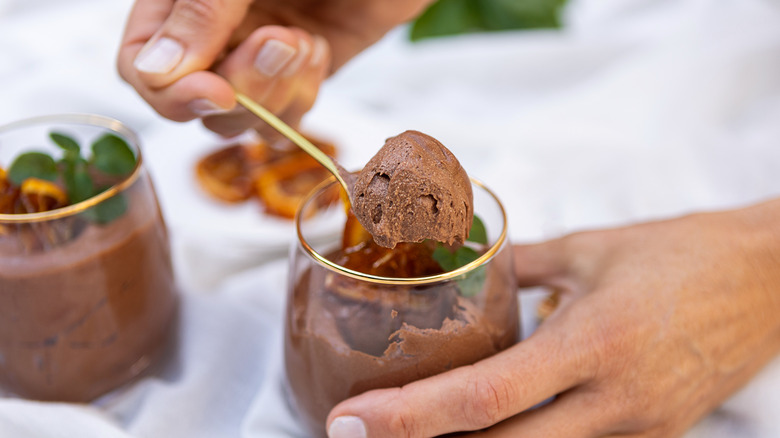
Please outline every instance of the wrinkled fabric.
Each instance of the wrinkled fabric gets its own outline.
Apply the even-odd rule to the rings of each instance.
[[[566,30],[474,35],[409,43],[400,28],[345,66],[325,85],[312,112],[304,120],[304,129],[334,141],[341,149],[339,161],[348,169],[362,167],[390,135],[412,128],[427,133],[448,146],[470,174],[492,188],[505,203],[512,239],[529,243],[575,231],[674,216],[694,211],[737,207],[780,195],[780,5],[773,0],[573,0],[566,12]],[[0,0],[0,124],[33,115],[85,111],[115,117],[138,131],[170,231],[182,301],[178,343],[155,372],[88,405],[0,399],[0,437],[303,437],[285,398],[281,337],[284,317],[287,248],[295,235],[291,223],[263,216],[257,203],[226,207],[203,197],[193,179],[192,166],[199,156],[223,142],[195,122],[182,124],[162,120],[115,72],[115,56],[125,18],[131,6],[130,0]],[[767,438],[780,436],[780,358],[686,434],[687,438]],[[523,294],[524,335],[534,330],[534,306],[543,294],[539,290]]]

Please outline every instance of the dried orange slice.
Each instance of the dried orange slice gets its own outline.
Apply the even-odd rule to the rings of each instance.
[[[291,157],[305,157],[306,155],[301,149],[290,143],[277,146],[272,146],[263,141],[252,144],[235,144],[226,146],[205,156],[198,161],[195,168],[197,179],[203,189],[210,195],[222,201],[235,203],[245,201],[255,194],[255,181],[260,174],[273,167],[279,162]],[[333,156],[336,152],[336,148],[333,144],[311,137],[306,137],[327,154]]]
[[[372,237],[359,222],[351,211],[347,215],[342,240],[342,248],[334,262],[350,269],[372,275],[391,277],[420,277],[439,274],[444,271],[432,257],[435,246],[434,241],[426,241],[418,243],[400,242],[392,249],[386,248],[376,244]]]
[[[330,173],[315,160],[307,155],[296,153],[286,158],[279,160],[272,165],[266,167],[258,176],[255,183],[256,192],[268,213],[286,218],[293,218],[300,203],[307,194],[323,181],[329,177]],[[326,194],[324,198],[328,204],[338,199],[338,187],[334,187],[332,193]]]
[[[365,244],[373,239],[371,235],[360,223],[351,209],[348,209],[342,239],[342,249],[346,251],[361,244]]]
[[[15,186],[8,180],[6,171],[0,167],[0,214],[11,214],[15,213],[15,206],[17,203],[19,195],[19,188]]]
[[[434,246],[433,242],[428,241],[419,243],[400,242],[392,250],[378,245],[372,239],[365,244],[355,247],[356,251],[345,253],[345,258],[341,264],[346,267],[358,271],[377,276],[409,278],[414,277],[422,277],[439,274],[444,271],[432,257]]]
[[[68,198],[65,192],[58,186],[50,181],[34,178],[29,178],[23,181],[20,189],[19,200],[24,213],[29,213],[42,212],[57,209],[68,205]]]
[[[196,166],[197,179],[202,187],[207,193],[220,200],[228,202],[237,202],[244,201],[250,198],[253,192],[251,170],[258,162],[264,162],[265,144],[260,144],[253,146],[248,146],[239,144],[220,149],[199,160]]]

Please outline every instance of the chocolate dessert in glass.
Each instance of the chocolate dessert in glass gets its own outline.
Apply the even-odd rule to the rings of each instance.
[[[168,236],[149,175],[145,170],[136,135],[120,122],[104,117],[88,115],[56,115],[24,120],[0,128],[0,393],[40,400],[88,402],[133,379],[159,360],[172,337],[178,301],[171,262]]]
[[[448,224],[451,218],[435,219],[447,209],[436,207],[449,197],[428,191],[426,184],[415,182],[404,190],[415,193],[399,211],[398,201],[369,205],[352,205],[353,209],[330,202],[338,188],[335,182],[323,185],[303,202],[296,217],[297,240],[291,251],[285,333],[285,363],[288,394],[291,404],[312,436],[325,436],[325,421],[330,410],[342,400],[373,389],[399,386],[478,361],[516,344],[519,338],[519,310],[505,215],[502,204],[490,190],[464,175],[471,204],[465,210],[470,229],[466,237],[443,242],[432,239],[409,242],[385,237],[377,240],[366,228],[392,230],[397,234],[414,235],[412,222]],[[393,184],[413,175],[416,170],[386,165],[390,161],[382,157],[382,163],[369,162],[365,185],[358,182],[353,196],[374,202],[372,193],[389,193],[399,186]],[[427,139],[406,133],[399,163],[403,167],[432,152],[412,147]],[[369,213],[370,227],[363,227],[357,217],[363,209]],[[417,174],[431,175],[428,165]],[[434,167],[448,157],[434,159]],[[323,229],[334,229],[329,238]],[[444,176],[456,171],[444,168]],[[437,145],[432,153],[440,158]]]

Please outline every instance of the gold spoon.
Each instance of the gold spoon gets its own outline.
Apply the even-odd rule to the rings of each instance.
[[[354,185],[355,176],[346,170],[333,159],[323,152],[298,132],[262,106],[240,92],[235,92],[235,97],[239,103],[295,144],[316,160],[335,176],[337,180],[346,192],[351,204]]]

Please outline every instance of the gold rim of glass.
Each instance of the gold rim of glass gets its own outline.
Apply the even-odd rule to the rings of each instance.
[[[473,184],[486,192],[496,203],[499,209],[503,223],[501,231],[498,237],[485,253],[475,260],[457,269],[432,276],[403,278],[375,276],[346,268],[331,261],[320,254],[306,241],[301,230],[301,213],[311,200],[327,187],[336,182],[335,177],[331,177],[313,189],[306,197],[295,215],[295,221],[298,244],[302,246],[305,252],[318,263],[330,270],[345,276],[372,283],[378,283],[392,285],[416,285],[433,283],[456,278],[473,270],[482,265],[495,256],[505,243],[507,234],[507,216],[503,205],[495,193],[474,177],[470,179]]]
[[[98,127],[117,133],[127,140],[136,153],[136,164],[134,169],[125,179],[99,194],[78,203],[57,209],[38,213],[16,214],[0,214],[0,222],[22,222],[26,223],[47,221],[73,215],[86,210],[116,195],[132,185],[139,176],[142,165],[142,154],[140,149],[138,136],[134,131],[118,120],[104,116],[89,114],[55,114],[28,118],[0,126],[0,134],[15,129],[46,123],[73,124]]]

